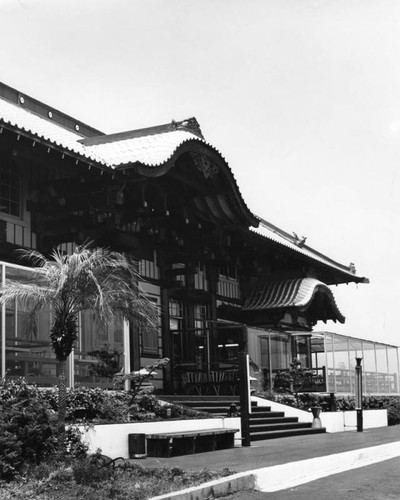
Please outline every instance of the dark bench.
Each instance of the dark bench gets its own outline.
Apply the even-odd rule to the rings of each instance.
[[[147,456],[152,457],[167,457],[213,451],[221,449],[232,448],[234,445],[234,435],[239,429],[222,429],[211,429],[191,431],[168,432],[153,434],[146,434],[147,446]]]

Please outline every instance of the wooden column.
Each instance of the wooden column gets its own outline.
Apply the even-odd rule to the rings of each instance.
[[[169,313],[169,296],[167,272],[164,255],[161,251],[157,255],[157,260],[160,271],[160,297],[162,314],[161,315],[162,348],[162,353],[163,357],[167,357],[170,359],[170,363],[164,368],[164,379],[163,383],[164,387],[164,391],[167,395],[173,393],[174,366],[172,342],[169,325],[170,320]]]
[[[210,359],[211,365],[211,369],[218,369],[218,342],[217,319],[217,302],[216,298],[219,273],[218,267],[214,264],[209,264],[207,267],[207,276],[211,301],[210,306],[210,318],[211,322],[209,330],[210,333],[209,338]]]

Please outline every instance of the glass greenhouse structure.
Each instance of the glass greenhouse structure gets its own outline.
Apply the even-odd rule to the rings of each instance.
[[[329,332],[313,332],[311,341],[312,368],[324,368],[326,380],[326,391],[331,393],[354,394],[355,390],[355,374],[356,358],[362,358],[363,382],[363,394],[399,394],[399,360],[398,347],[373,341],[360,339]]]

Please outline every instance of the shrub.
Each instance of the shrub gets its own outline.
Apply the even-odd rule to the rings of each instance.
[[[76,461],[72,464],[73,475],[76,483],[84,485],[92,485],[99,486],[103,481],[108,481],[114,476],[115,472],[114,468],[109,467],[107,457],[104,457],[99,451],[94,454]]]
[[[56,450],[55,417],[48,404],[36,387],[29,386],[24,380],[3,379],[0,384],[0,479],[8,481],[12,479],[25,468],[32,464],[38,464]]]
[[[111,391],[98,388],[77,387],[67,390],[67,412],[66,419],[67,423],[75,423],[92,424],[148,421],[152,421],[170,418],[202,418],[202,415],[193,410],[174,405],[171,406],[171,417],[167,417],[167,407],[161,404],[157,397],[153,394],[144,393],[135,395],[122,391]],[[50,405],[55,412],[57,412],[57,401],[56,392],[52,390],[46,390],[45,393]]]

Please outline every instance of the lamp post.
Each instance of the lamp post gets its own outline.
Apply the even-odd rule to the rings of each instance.
[[[356,357],[355,378],[355,395],[356,403],[357,425],[357,432],[363,432],[363,425],[362,402],[362,368],[361,364],[362,358]]]
[[[242,442],[242,446],[251,446],[250,435],[250,426],[249,421],[250,417],[249,413],[250,397],[250,393],[248,369],[248,355],[244,352],[238,352],[239,364],[239,384],[240,404],[241,424]]]

